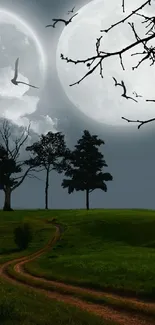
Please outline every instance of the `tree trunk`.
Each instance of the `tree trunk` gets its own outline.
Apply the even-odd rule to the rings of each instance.
[[[48,209],[48,194],[49,180],[49,169],[47,169],[46,172],[46,178],[45,193],[45,209]]]
[[[4,191],[5,195],[5,199],[3,209],[3,211],[13,211],[13,209],[11,207],[11,191],[10,187],[7,187]]]
[[[86,189],[86,207],[88,211],[89,209],[89,189]]]

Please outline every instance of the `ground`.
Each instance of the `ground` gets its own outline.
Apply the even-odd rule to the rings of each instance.
[[[155,314],[155,281],[154,277],[155,259],[155,237],[154,233],[155,223],[155,211],[143,210],[53,210],[45,211],[41,210],[35,211],[0,212],[0,263],[1,267],[0,306],[0,315],[3,314],[3,324],[10,325],[11,316],[16,325],[39,325],[43,324],[47,325],[54,324],[69,324],[74,325],[99,324],[103,325],[114,324],[134,324],[138,325],[145,324],[152,325]],[[13,239],[13,229],[23,221],[31,224],[33,231],[33,240],[29,248],[22,252],[18,251]],[[24,261],[23,256],[28,256]],[[151,303],[145,301],[150,299]],[[36,309],[38,314],[36,318]]]

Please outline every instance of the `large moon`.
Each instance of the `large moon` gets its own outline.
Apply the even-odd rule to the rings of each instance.
[[[154,117],[155,113],[155,103],[150,102],[146,102],[146,99],[155,99],[155,70],[154,66],[150,66],[150,61],[146,60],[136,69],[132,70],[132,66],[135,66],[142,57],[142,55],[130,56],[135,52],[143,52],[143,47],[139,45],[122,56],[125,69],[124,72],[121,66],[119,57],[114,56],[103,61],[103,80],[100,76],[99,68],[90,75],[79,84],[71,87],[69,85],[79,80],[89,69],[83,64],[74,64],[61,60],[60,53],[74,60],[83,59],[95,55],[96,51],[96,39],[102,35],[100,51],[114,52],[121,49],[135,41],[135,37],[131,28],[127,22],[119,25],[107,33],[101,33],[99,29],[105,29],[131,13],[135,9],[143,4],[144,0],[125,0],[125,14],[122,10],[122,0],[108,0],[95,0],[81,8],[70,24],[64,28],[58,42],[56,57],[58,75],[63,88],[68,97],[81,112],[96,121],[110,125],[123,126],[131,126],[120,118],[123,116],[130,119],[148,119]],[[135,23],[136,30],[139,36],[145,36],[146,30],[146,24],[142,24],[143,19],[135,15],[127,21]],[[124,81],[127,88],[127,95],[137,99],[138,103],[122,97],[122,87],[115,87],[112,77],[116,78],[118,82]],[[155,13],[155,1],[151,6],[147,5],[140,13],[151,16]],[[136,98],[133,92],[144,97]],[[155,43],[150,41],[149,45]]]
[[[30,121],[30,114],[34,113],[37,109],[37,105],[40,99],[42,87],[43,88],[47,65],[45,53],[37,36],[30,26],[19,17],[12,13],[4,10],[0,10],[0,118],[5,118],[9,119],[17,125],[20,126],[27,126]],[[19,71],[18,80],[26,82],[39,87],[39,89],[35,89],[23,84],[16,86],[11,83],[14,73],[15,61],[19,56]],[[42,123],[46,124],[46,117],[42,116],[37,121],[32,122],[31,127],[36,132],[38,132],[38,127],[40,124],[42,130]]]

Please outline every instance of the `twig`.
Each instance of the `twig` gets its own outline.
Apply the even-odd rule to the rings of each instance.
[[[124,117],[121,117],[122,119],[128,121],[126,122],[139,123],[138,128],[139,130],[141,126],[145,124],[149,123],[153,121],[155,121],[155,118],[154,118],[147,120],[142,120],[144,121],[140,120],[131,120]]]
[[[121,86],[123,89],[123,94],[121,96],[127,99],[131,99],[135,101],[136,102],[138,101],[136,100],[135,99],[131,97],[126,95],[126,91],[127,93],[125,85],[123,80],[121,80],[121,83],[118,83],[116,79],[116,78],[113,77],[114,83],[115,81],[115,86]]]
[[[106,33],[116,26],[120,24],[121,23],[123,23],[128,19],[134,14],[138,11],[140,10],[148,4],[150,4],[150,0],[147,1],[142,5],[135,10],[134,9],[130,15],[129,13],[129,15],[118,22],[112,25],[107,29],[103,30],[100,30],[100,32],[106,32]]]
[[[133,94],[137,97],[142,97],[144,96],[138,95],[134,90]]]
[[[47,28],[47,27],[51,27],[55,28],[55,25],[59,22],[63,22],[65,25],[66,26],[70,23],[72,22],[73,17],[74,17],[79,14],[77,13],[73,15],[69,20],[61,19],[54,19],[56,18],[52,19],[54,22],[55,23],[44,26]]]
[[[133,48],[138,45],[142,43],[145,43],[154,38],[155,38],[155,34],[153,34],[151,35],[146,37],[142,39],[137,40],[119,51],[113,52],[104,52],[105,54],[100,53],[91,57],[85,58],[87,59],[75,60],[70,59],[67,57],[63,57],[65,56],[61,53],[60,58],[61,56],[61,59],[66,61],[68,63],[75,63],[73,64],[86,63],[91,61],[95,62],[97,59],[99,60],[93,68],[80,79],[76,82],[70,85],[71,86],[78,84],[87,77],[95,71],[98,66],[102,67],[101,66],[101,65],[104,59],[105,59],[112,56],[117,56],[122,57],[122,54]],[[152,51],[154,51],[155,50],[151,49],[149,55],[150,56]]]

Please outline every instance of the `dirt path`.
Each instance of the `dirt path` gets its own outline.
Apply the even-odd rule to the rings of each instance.
[[[115,308],[103,306],[87,302],[83,300],[70,295],[61,294],[56,291],[56,288],[62,288],[70,291],[74,293],[86,293],[95,295],[97,297],[110,297],[116,299],[120,301],[128,301],[142,307],[144,306],[148,308],[155,307],[155,304],[150,304],[140,301],[136,299],[128,298],[121,297],[115,294],[109,294],[93,290],[70,285],[54,281],[47,280],[44,278],[33,276],[26,272],[24,268],[24,264],[28,262],[33,260],[53,247],[55,243],[59,240],[63,231],[62,227],[55,223],[56,231],[54,237],[43,248],[36,252],[30,255],[25,257],[21,257],[5,263],[0,267],[0,276],[5,279],[17,285],[23,286],[28,288],[32,288],[36,291],[44,294],[48,297],[77,307],[81,309],[97,315],[104,318],[104,319],[114,321],[121,325],[155,325],[155,321],[149,317],[141,316],[135,312],[130,313],[125,311],[116,311]],[[37,288],[39,287],[34,284],[26,284],[21,281],[23,280],[17,280],[7,273],[7,269],[9,265],[16,263],[13,269],[18,273],[24,275],[26,279],[35,280],[39,281],[41,283],[45,282],[45,283],[54,285],[55,291],[51,291],[46,289]]]

